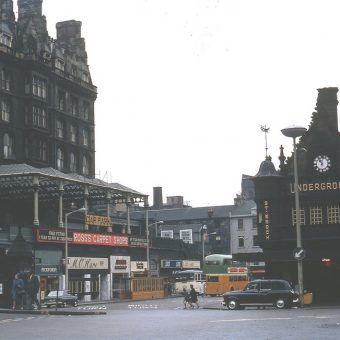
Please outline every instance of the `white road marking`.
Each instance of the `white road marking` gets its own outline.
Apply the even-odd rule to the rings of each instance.
[[[259,321],[276,320],[290,320],[294,318],[288,317],[286,318],[261,318],[255,319],[250,318],[244,319],[233,319],[217,320],[208,321],[213,323],[222,322],[242,322],[255,321]]]
[[[324,316],[307,316],[287,317],[282,317],[262,318],[254,318],[234,319],[214,320],[208,321],[212,323],[225,322],[242,322],[257,321],[261,321],[280,320],[292,320],[298,318],[308,318],[323,319],[336,318],[340,318],[340,315],[328,315]]]

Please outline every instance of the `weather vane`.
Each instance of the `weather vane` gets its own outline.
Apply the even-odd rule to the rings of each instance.
[[[261,125],[261,131],[265,133],[265,144],[266,158],[268,157],[267,150],[268,152],[267,139],[267,133],[269,132],[270,128],[265,125]]]

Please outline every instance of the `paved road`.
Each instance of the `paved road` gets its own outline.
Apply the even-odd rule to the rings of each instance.
[[[129,302],[83,306],[79,306],[79,311],[91,308],[106,308],[107,315],[77,316],[26,315],[10,314],[0,314],[0,339],[9,339],[82,339],[203,339],[300,339],[304,340],[323,339],[340,339],[340,306],[326,307],[307,307],[303,309],[277,310],[273,308],[268,308],[264,310],[248,309],[237,311],[230,311],[220,308],[220,298],[200,298],[201,309],[183,309],[181,298],[170,298],[166,299],[138,302]]]

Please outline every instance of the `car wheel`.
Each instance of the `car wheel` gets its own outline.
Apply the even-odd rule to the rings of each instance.
[[[275,307],[278,309],[283,309],[287,307],[287,304],[284,298],[280,298],[276,300],[275,303]]]
[[[239,308],[238,306],[238,302],[235,299],[231,299],[227,302],[227,306],[229,310],[235,310]]]

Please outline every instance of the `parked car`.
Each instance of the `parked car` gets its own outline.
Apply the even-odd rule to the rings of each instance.
[[[74,295],[70,294],[70,292],[65,290],[61,290],[57,291],[52,291],[46,296],[44,301],[44,305],[49,308],[50,306],[57,305],[62,307],[66,307],[68,305],[74,306],[78,306],[78,297]]]
[[[288,308],[298,304],[299,298],[298,294],[292,288],[288,281],[268,279],[269,280],[255,280],[248,283],[244,290],[227,292],[223,294],[223,298],[222,305],[227,306],[229,310],[242,309],[247,306],[273,306],[279,309]]]

